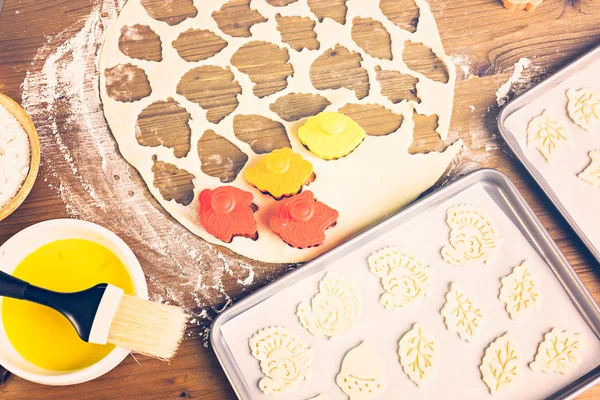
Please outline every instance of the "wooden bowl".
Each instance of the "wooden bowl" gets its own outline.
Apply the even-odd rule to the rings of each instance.
[[[31,152],[31,159],[28,174],[21,188],[14,198],[11,199],[7,204],[0,208],[0,221],[6,218],[20,206],[28,195],[34,184],[38,173],[40,162],[40,145],[37,131],[31,118],[21,106],[10,98],[0,93],[0,105],[16,118],[28,134]]]

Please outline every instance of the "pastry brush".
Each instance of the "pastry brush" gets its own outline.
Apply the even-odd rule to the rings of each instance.
[[[0,296],[33,302],[56,310],[69,320],[82,340],[90,343],[101,344],[109,343],[147,356],[168,360],[174,355],[182,340],[188,316],[184,310],[175,306],[157,303],[124,294],[123,290],[115,286],[103,283],[82,291],[69,293],[57,292],[38,287],[15,277],[0,271]]]

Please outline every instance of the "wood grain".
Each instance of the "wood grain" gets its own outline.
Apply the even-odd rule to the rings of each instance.
[[[496,126],[497,109],[494,92],[512,74],[512,66],[521,57],[529,57],[538,69],[536,73],[541,78],[600,43],[600,3],[596,0],[546,0],[534,13],[506,11],[497,0],[430,0],[431,9],[436,16],[445,50],[465,67],[459,69],[449,142],[462,137],[469,149],[450,168],[450,177],[456,177],[477,168],[496,168],[507,174],[516,184],[591,292],[596,301],[600,301],[600,278],[597,264],[499,138]],[[83,398],[88,399],[177,399],[191,398],[232,399],[234,395],[211,350],[202,346],[202,327],[192,326],[179,354],[169,365],[154,360],[129,358],[116,369],[95,381],[71,387],[46,387],[30,383],[4,372],[0,376],[0,398],[41,399]],[[0,18],[0,91],[18,101],[21,97],[20,87],[38,48],[54,35],[71,26],[80,26],[98,0],[22,0],[6,2]],[[21,207],[0,224],[0,243],[29,225],[52,218],[68,217],[66,206],[43,179],[61,171],[50,165],[43,165],[30,195]],[[382,7],[398,26],[411,29],[418,23],[418,10],[406,6],[406,0],[382,0]],[[221,25],[231,32],[242,37],[247,34],[249,24],[259,22],[261,18],[255,14],[244,20],[248,0],[236,0],[234,11],[240,13],[235,18],[222,16]],[[431,132],[433,121],[425,120],[417,131],[412,150],[419,152],[437,150],[443,146]],[[257,279],[253,289],[288,271],[289,267],[256,263]],[[321,16],[343,19],[343,2],[333,1],[329,10],[326,0],[310,0],[311,6]],[[391,95],[398,101],[411,95],[411,83],[393,74],[394,81],[388,85]],[[384,130],[394,121],[375,119],[377,110],[361,110],[360,116],[374,132]],[[305,28],[287,37],[291,44],[312,38]],[[248,293],[231,282],[224,282],[236,300]],[[581,399],[600,399],[600,386],[582,394]],[[433,68],[433,63],[418,57],[412,61],[420,68]],[[153,254],[138,254],[143,265],[152,261]],[[184,4],[179,17],[192,15]],[[291,100],[284,108],[289,109],[303,102]],[[67,123],[58,129],[68,133]],[[210,52],[210,48],[189,51]],[[109,229],[112,223],[109,219],[105,224]],[[271,125],[267,134],[274,135]],[[230,257],[236,257],[232,252],[225,252]],[[214,46],[223,45],[216,39]]]

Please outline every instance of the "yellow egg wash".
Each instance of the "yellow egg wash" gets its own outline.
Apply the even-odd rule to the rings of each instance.
[[[2,318],[8,338],[17,351],[26,359],[37,366],[54,371],[72,371],[82,369],[95,364],[113,350],[114,346],[90,344],[81,340],[68,320],[54,310],[29,302],[5,298],[2,302]],[[83,290],[101,283],[107,283],[123,288],[126,294],[134,294],[134,285],[126,268],[117,256],[104,246],[91,241],[80,239],[66,239],[49,243],[39,248],[25,258],[17,267],[12,275],[41,287],[57,291],[70,292]]]

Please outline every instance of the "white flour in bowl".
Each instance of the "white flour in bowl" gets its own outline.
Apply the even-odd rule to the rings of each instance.
[[[4,107],[0,106],[0,208],[6,205],[10,200],[16,196],[23,184],[29,171],[30,161],[30,144],[28,135],[22,126],[14,116],[7,111]]]

